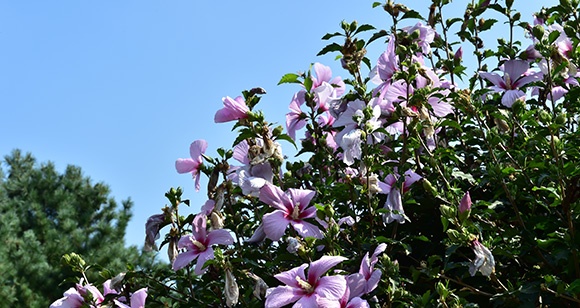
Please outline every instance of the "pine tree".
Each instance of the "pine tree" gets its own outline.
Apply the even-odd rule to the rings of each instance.
[[[83,176],[80,167],[68,166],[63,174],[59,174],[51,162],[37,166],[35,159],[31,154],[23,155],[18,149],[4,159],[5,172],[0,171],[0,296],[3,300],[0,306],[11,307],[47,307],[53,301],[61,297],[64,290],[72,286],[75,274],[61,262],[62,254],[74,252],[83,256],[88,263],[97,264],[112,271],[121,272],[126,270],[126,264],[143,264],[143,259],[136,247],[125,247],[124,242],[125,231],[131,216],[132,201],[128,200],[123,201],[120,207],[110,195],[109,187],[102,183],[93,184],[90,178]],[[72,280],[67,284],[62,284],[66,279]]]

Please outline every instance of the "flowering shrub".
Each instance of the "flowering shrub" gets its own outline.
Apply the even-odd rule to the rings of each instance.
[[[198,190],[201,174],[207,175],[208,200],[199,213],[192,213],[181,189],[171,189],[166,195],[170,204],[147,220],[146,247],[155,249],[160,230],[167,230],[160,246],[166,245],[172,270],[132,270],[122,280],[135,288],[148,287],[148,304],[175,307],[207,306],[274,307],[317,307],[464,306],[504,306],[571,305],[580,303],[580,237],[575,233],[580,211],[580,156],[578,82],[579,31],[578,0],[562,0],[558,6],[542,9],[527,23],[513,8],[513,0],[502,2],[482,0],[468,4],[463,18],[444,18],[449,0],[433,0],[426,17],[400,3],[374,3],[392,19],[392,29],[378,30],[369,24],[341,23],[342,31],[325,35],[322,40],[334,40],[319,53],[336,52],[348,77],[340,78],[325,65],[316,62],[305,73],[284,75],[279,84],[293,84],[297,91],[290,101],[285,128],[269,123],[257,106],[266,91],[257,88],[242,92],[242,96],[223,99],[224,107],[215,113],[215,123],[231,123],[238,134],[232,149],[219,148],[215,158],[205,154],[207,142],[199,139],[190,145],[191,159],[179,159],[175,166],[179,173],[192,173]],[[481,35],[490,31],[510,33],[509,39],[498,39],[498,46],[488,46]],[[385,51],[376,59],[366,58],[366,46],[386,41]],[[299,152],[295,158],[285,159],[279,142],[295,144]],[[525,34],[525,41],[515,41],[513,32],[519,30]],[[490,17],[500,15],[505,25]]]

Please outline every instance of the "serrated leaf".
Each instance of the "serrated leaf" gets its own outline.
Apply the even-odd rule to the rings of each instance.
[[[454,23],[463,21],[463,19],[461,18],[451,18],[453,19],[448,19],[446,20],[446,24],[447,28],[451,27]]]
[[[284,140],[289,142],[297,149],[298,149],[296,144],[295,143],[295,142],[289,135],[285,134],[281,134],[276,137],[276,140]]]
[[[324,47],[317,55],[318,56],[320,56],[333,51],[338,51],[342,50],[342,46],[336,43],[332,43]]]
[[[296,74],[292,73],[287,73],[289,74],[285,74],[278,83],[277,85],[280,85],[286,83],[300,83],[298,79],[300,76]]]
[[[470,184],[474,184],[475,183],[475,179],[474,178],[471,174],[467,174],[463,172],[458,170],[454,170],[452,173],[452,177],[464,180],[467,180]]]
[[[480,31],[485,31],[490,29],[497,21],[498,20],[492,19],[487,19],[479,28]]]
[[[370,60],[366,57],[365,56],[362,60],[363,63],[365,63],[365,65],[370,69],[368,70],[372,69]]]
[[[359,26],[357,30],[353,33],[356,34],[362,32],[377,29],[373,26],[368,24],[364,24],[360,26]]]
[[[338,36],[344,36],[343,34],[339,32],[334,32],[336,33],[329,33],[325,34],[322,38],[322,40],[327,40],[333,37]]]
[[[381,31],[374,33],[368,41],[367,44],[368,45],[372,42],[377,39],[388,35],[388,32],[384,30],[381,30]]]
[[[418,12],[413,10],[408,10],[401,18],[401,20],[410,18],[415,19],[424,19]]]

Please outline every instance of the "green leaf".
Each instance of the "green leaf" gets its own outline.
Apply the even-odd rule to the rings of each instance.
[[[423,20],[424,19],[418,12],[413,10],[408,10],[401,18],[401,20],[406,19],[410,19],[408,18],[415,19],[419,19]]]
[[[466,180],[471,184],[473,184],[475,183],[475,179],[474,178],[471,174],[467,174],[463,172],[458,170],[454,170],[452,173],[452,177],[459,179]]]
[[[307,91],[308,91],[309,93],[312,88],[313,82],[311,78],[307,77],[308,78],[305,78],[304,82],[304,86]]]
[[[322,40],[327,40],[333,37],[338,36],[345,36],[341,33],[337,32],[333,33],[329,33],[325,34],[322,38]]]
[[[378,6],[380,6],[383,4],[380,2],[375,2],[372,4],[372,8],[374,8]]]
[[[281,134],[276,137],[276,140],[284,140],[289,142],[297,149],[298,149],[296,144],[295,143],[295,142],[289,135],[285,134]]]
[[[482,24],[479,28],[480,31],[485,31],[490,29],[497,21],[498,20],[492,19],[488,19],[484,21],[483,26]]]
[[[368,24],[364,24],[360,26],[359,26],[357,30],[353,33],[356,34],[362,32],[377,29],[373,26]]]
[[[297,74],[291,73],[287,73],[289,74],[285,74],[278,83],[277,85],[283,84],[286,83],[300,83],[298,79],[300,76]]]
[[[548,41],[549,39],[549,44],[550,44],[554,43],[556,39],[560,36],[560,32],[558,31],[553,31],[549,34]]]
[[[332,43],[324,47],[317,55],[318,56],[324,55],[325,54],[329,52],[336,51],[340,51],[342,50],[342,46],[336,43]]]
[[[373,41],[377,39],[388,35],[388,32],[384,30],[380,30],[379,32],[374,33],[368,41],[367,44],[367,46]]]
[[[566,291],[570,292],[572,294],[576,294],[580,293],[580,279],[576,279],[567,287]]]

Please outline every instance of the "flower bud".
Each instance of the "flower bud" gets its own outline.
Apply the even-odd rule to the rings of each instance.
[[[449,218],[455,217],[456,213],[455,214],[455,209],[449,206],[445,205],[440,205],[440,210],[444,217]]]
[[[462,198],[459,205],[459,212],[462,213],[471,209],[472,203],[469,191],[467,191]]]

